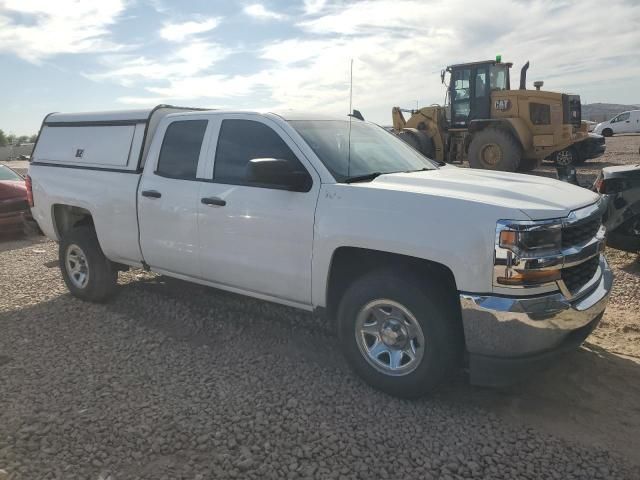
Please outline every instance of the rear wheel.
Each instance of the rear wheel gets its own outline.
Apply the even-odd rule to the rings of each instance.
[[[612,129],[608,128],[604,128],[606,129],[603,129],[602,134],[605,137],[609,137],[613,136],[613,132]]]
[[[115,293],[117,285],[117,270],[114,264],[105,257],[101,249],[93,228],[86,226],[74,228],[63,237],[59,245],[59,264],[63,278],[70,292],[75,296],[83,300],[94,302],[103,302],[110,298]]]
[[[519,142],[509,133],[503,130],[489,128],[475,133],[469,147],[468,156],[469,166],[473,168],[513,172],[517,171],[520,165],[522,152]]]
[[[457,342],[456,315],[443,299],[443,292],[436,284],[425,285],[424,281],[408,273],[402,274],[388,269],[367,274],[354,282],[347,290],[338,309],[338,332],[343,351],[350,365],[368,384],[391,395],[407,398],[415,398],[433,390],[452,369],[455,365],[459,350],[459,342]]]

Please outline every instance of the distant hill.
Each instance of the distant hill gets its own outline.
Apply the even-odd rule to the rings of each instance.
[[[590,120],[598,122],[604,121],[610,119],[614,116],[624,111],[631,110],[640,109],[640,105],[629,105],[605,103],[594,103],[590,104],[582,104],[582,120]]]

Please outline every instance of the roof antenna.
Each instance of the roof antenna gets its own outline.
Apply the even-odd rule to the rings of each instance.
[[[351,176],[350,175],[350,161],[351,139],[351,133],[352,117],[353,119],[352,112],[352,105],[353,83],[353,57],[350,61],[350,89],[349,108],[349,112],[348,114],[349,118],[348,141],[348,158],[347,173],[347,177]]]

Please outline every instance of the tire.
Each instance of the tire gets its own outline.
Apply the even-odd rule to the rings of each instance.
[[[339,305],[337,318],[338,334],[342,349],[349,364],[358,375],[371,386],[393,396],[404,398],[416,398],[434,390],[456,365],[461,351],[459,317],[453,307],[442,301],[447,295],[436,283],[426,282],[409,272],[405,274],[391,270],[380,270],[366,274],[355,281],[346,291]],[[403,348],[413,352],[413,359],[403,352]],[[392,358],[396,359],[396,369],[391,364]],[[376,322],[374,312],[382,319]],[[365,330],[378,333],[361,333]],[[391,347],[392,342],[401,342]]]
[[[608,128],[604,128],[606,129],[603,129],[602,134],[605,137],[609,137],[613,136],[613,132],[612,129]]]
[[[413,148],[428,158],[434,159],[435,149],[433,139],[421,131],[413,129],[414,130],[403,130],[397,133],[397,136]]]
[[[59,245],[59,266],[64,280],[70,292],[76,297],[86,301],[101,303],[106,301],[115,294],[117,286],[117,270],[112,262],[105,257],[101,249],[93,228],[88,226],[75,227],[63,237]]]
[[[573,147],[569,147],[565,149],[555,153],[553,156],[555,164],[559,166],[563,166],[576,165],[579,163],[577,150]]]
[[[468,161],[471,168],[513,172],[517,171],[520,165],[522,153],[521,147],[519,143],[510,133],[503,130],[492,128],[488,128],[475,133],[468,150]]]
[[[539,166],[541,165],[541,161],[536,159],[521,159],[518,171],[523,172],[529,172],[534,170]]]
[[[608,247],[632,253],[640,253],[640,216],[636,216],[631,218],[619,226],[614,230],[608,233],[606,242]]]

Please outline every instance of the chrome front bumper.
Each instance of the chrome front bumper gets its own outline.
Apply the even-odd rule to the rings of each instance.
[[[568,299],[560,292],[532,297],[514,297],[479,295],[461,292],[460,299],[466,346],[468,352],[473,383],[505,383],[486,381],[474,382],[474,364],[497,365],[511,360],[522,365],[528,358],[533,361],[543,357],[547,360],[554,351],[564,351],[568,348],[576,348],[596,326],[605,309],[613,283],[613,276],[605,258],[601,255],[598,271],[588,286],[572,299]],[[581,332],[587,333],[582,339]],[[483,372],[482,377],[491,372]]]

